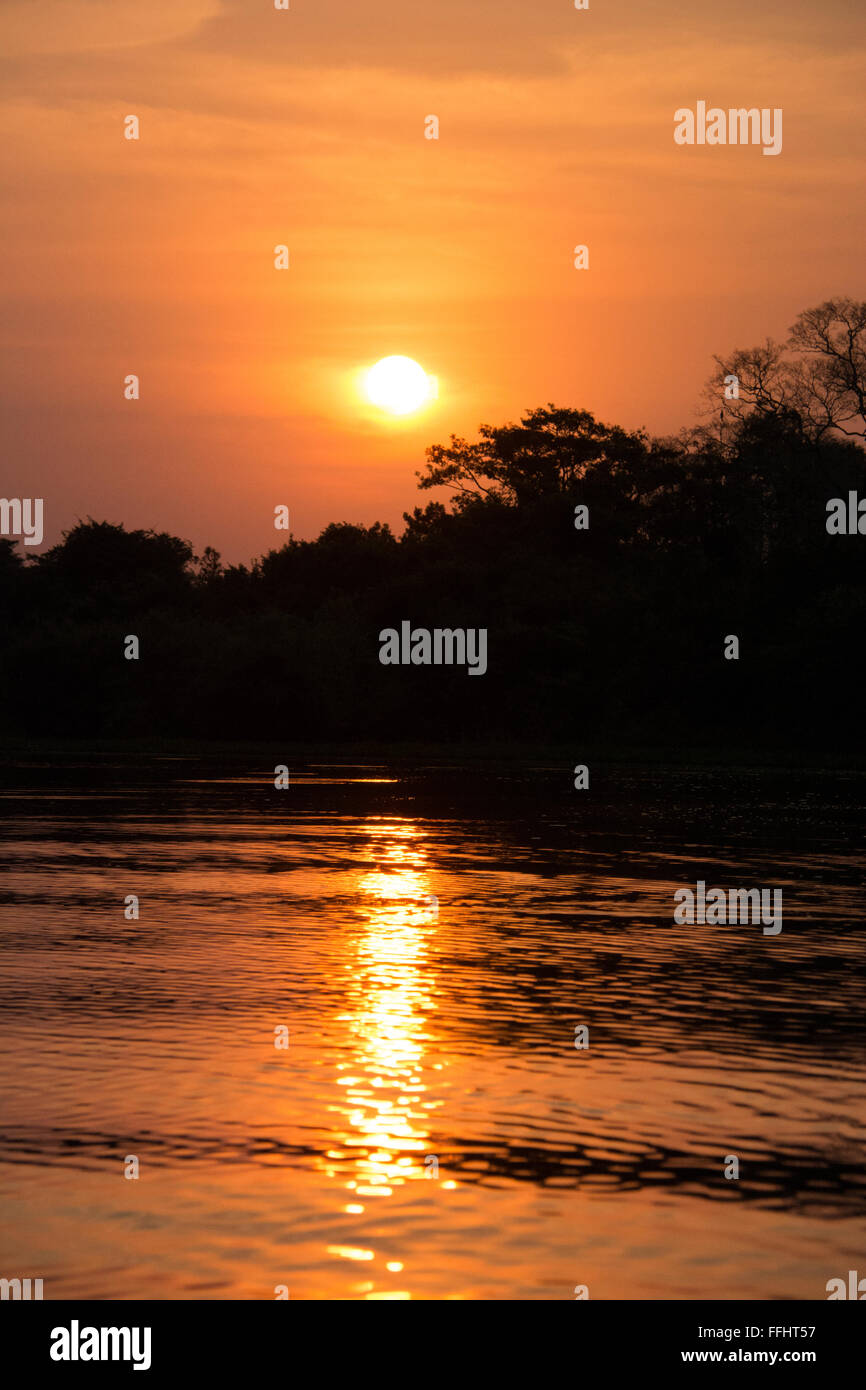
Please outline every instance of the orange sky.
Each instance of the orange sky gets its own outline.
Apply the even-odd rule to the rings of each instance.
[[[288,504],[295,535],[312,538],[330,520],[399,522],[402,511],[429,499],[414,486],[425,446],[547,402],[589,408],[606,421],[667,433],[692,422],[713,353],[784,335],[798,311],[838,293],[866,298],[862,243],[864,129],[861,100],[866,13],[862,0],[732,0],[592,0],[584,13],[567,0],[292,0],[289,12],[274,11],[272,0],[7,0],[0,9],[3,214],[2,416],[3,496],[44,496],[46,545],[81,516],[169,529],[238,561],[283,542],[272,526],[274,506]],[[697,104],[784,108],[784,149],[775,159],[754,148],[680,148],[673,141],[673,111]],[[440,380],[437,401],[398,424],[358,400],[352,374],[390,353],[411,355]],[[141,376],[141,401],[123,401],[123,378]],[[590,245],[590,270],[573,269],[574,244]],[[290,246],[291,270],[273,269],[275,244]],[[123,139],[125,115],[141,118],[140,141]],[[439,116],[440,140],[424,140],[424,117]]]

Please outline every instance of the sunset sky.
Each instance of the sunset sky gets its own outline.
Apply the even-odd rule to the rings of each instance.
[[[288,504],[295,535],[311,538],[329,521],[391,521],[428,497],[415,489],[426,446],[550,401],[590,409],[604,420],[664,433],[693,422],[713,353],[784,335],[798,312],[837,293],[865,298],[862,92],[866,22],[864,0],[592,0],[584,13],[569,0],[293,0],[287,13],[268,0],[5,0],[0,9],[3,217],[2,411],[3,496],[44,497],[46,545],[81,516],[168,530],[242,561],[285,540],[273,527],[273,507]],[[699,102],[784,109],[784,151],[769,159],[757,148],[680,148],[673,142],[674,110]],[[356,374],[388,354],[408,354],[439,380],[438,399],[398,422],[359,398]],[[140,375],[141,400],[124,401],[123,378]],[[573,269],[575,244],[590,246],[590,270]],[[274,270],[274,246],[289,246],[291,269]],[[140,117],[141,139],[124,139],[126,115]],[[428,114],[440,118],[439,141],[423,138]]]

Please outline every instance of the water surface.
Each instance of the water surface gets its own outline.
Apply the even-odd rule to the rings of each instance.
[[[595,1298],[824,1298],[827,1280],[864,1265],[866,1220],[862,914],[866,780],[862,774],[597,768],[589,792],[574,791],[569,766],[298,762],[284,791],[263,759],[101,758],[10,762],[2,791],[0,1180],[6,1217],[0,1275],[43,1277],[46,1298],[266,1298],[285,1285],[293,1298],[571,1298],[580,1284]],[[784,931],[768,938],[758,926],[675,926],[672,893],[702,878],[714,886],[783,888]],[[139,920],[124,918],[127,895],[140,898]],[[740,1179],[725,1180],[727,1156],[739,1157]],[[574,1048],[578,1026],[589,1027],[589,1049]],[[133,1155],[141,1177],[123,1177]]]

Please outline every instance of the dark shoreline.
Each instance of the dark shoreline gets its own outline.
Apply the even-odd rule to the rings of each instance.
[[[571,768],[578,764],[620,766],[694,767],[703,770],[754,770],[761,767],[815,771],[866,772],[866,747],[848,751],[740,745],[733,749],[697,745],[652,747],[641,743],[546,743],[495,741],[486,744],[433,742],[329,741],[318,742],[233,740],[220,741],[170,738],[74,739],[7,737],[0,740],[0,766],[9,765],[22,758],[51,758],[59,760],[80,757],[184,758],[229,759],[252,758],[302,764],[324,759],[343,764],[378,762],[400,764],[420,761],[465,768],[497,762],[504,772],[509,762],[549,762]]]

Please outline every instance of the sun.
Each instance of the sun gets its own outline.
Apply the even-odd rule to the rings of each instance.
[[[406,415],[418,409],[436,394],[435,379],[427,375],[418,363],[408,357],[396,355],[383,358],[367,371],[364,381],[365,394],[371,403],[395,415]]]

